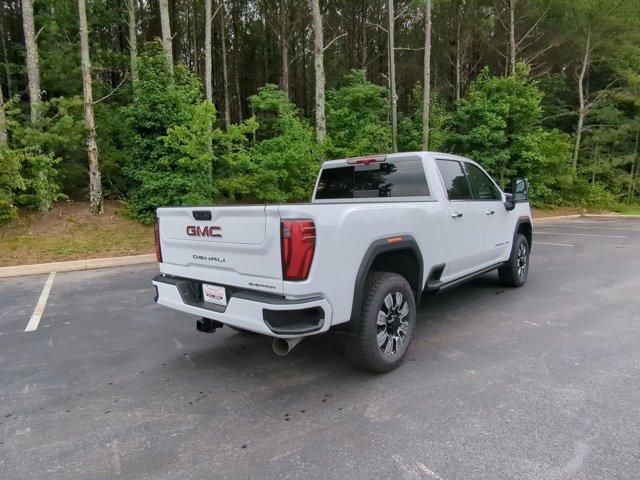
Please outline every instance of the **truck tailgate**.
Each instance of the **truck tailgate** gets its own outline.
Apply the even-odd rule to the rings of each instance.
[[[277,206],[251,206],[159,208],[157,212],[162,259],[160,269],[162,273],[205,281],[215,284],[227,285],[278,293],[283,292],[280,241],[280,219]]]

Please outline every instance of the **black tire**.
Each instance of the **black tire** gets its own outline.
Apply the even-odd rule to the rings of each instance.
[[[506,285],[513,287],[519,287],[524,285],[528,274],[530,246],[526,236],[517,233],[513,246],[510,258],[505,264],[498,269],[499,279]]]
[[[260,335],[259,333],[247,330],[233,326],[229,325],[229,327],[237,332],[245,335],[252,336]]]
[[[349,337],[347,341],[347,352],[349,356],[359,367],[375,373],[383,373],[397,368],[402,362],[407,352],[413,333],[416,321],[416,306],[413,291],[405,278],[395,273],[383,272],[374,272],[368,275],[363,294],[363,304],[356,333]],[[385,316],[380,318],[383,324],[378,322],[379,312]],[[397,293],[402,294],[398,303]],[[392,306],[388,305],[390,296]]]

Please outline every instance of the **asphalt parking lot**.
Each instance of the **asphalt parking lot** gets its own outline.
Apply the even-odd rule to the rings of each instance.
[[[521,290],[501,287],[494,272],[442,295],[425,297],[418,314],[419,324],[405,365],[388,375],[375,376],[350,367],[337,336],[331,334],[305,340],[284,359],[274,356],[267,337],[249,337],[224,328],[211,335],[197,333],[193,317],[155,305],[151,280],[155,265],[56,274],[40,322],[33,331],[25,331],[49,275],[0,280],[0,479],[42,479],[135,478],[308,479],[640,479],[640,221],[589,218],[537,224],[528,282]]]

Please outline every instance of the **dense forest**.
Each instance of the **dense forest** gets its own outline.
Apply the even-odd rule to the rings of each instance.
[[[100,214],[104,197],[125,201],[130,217],[152,222],[157,205],[255,201],[284,202],[308,198],[320,162],[324,159],[423,149],[455,152],[477,160],[505,185],[511,177],[527,176],[534,205],[577,205],[587,207],[619,207],[640,202],[640,0],[320,0],[2,0],[0,14],[0,223],[16,218],[18,207],[46,210],[56,201],[66,198],[87,200],[92,213]]]

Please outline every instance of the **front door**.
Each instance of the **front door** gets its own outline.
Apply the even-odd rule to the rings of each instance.
[[[447,159],[437,159],[436,162],[447,192],[448,198],[446,202],[448,212],[449,232],[449,259],[442,277],[459,277],[477,270],[479,266],[486,264],[487,260],[485,227],[486,217],[482,202],[474,201],[470,185],[461,162]]]
[[[509,216],[510,212],[506,210],[502,199],[502,195],[497,186],[485,172],[475,164],[464,162],[472,192],[474,201],[479,203],[485,216],[486,245],[487,253],[486,261],[495,263],[509,256],[513,234],[511,227],[513,222]]]

